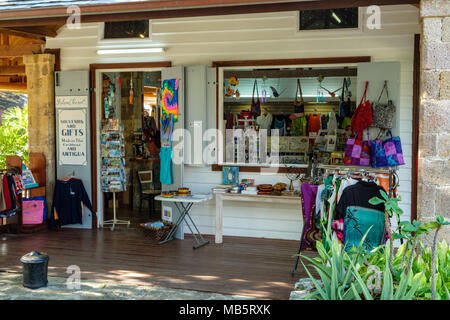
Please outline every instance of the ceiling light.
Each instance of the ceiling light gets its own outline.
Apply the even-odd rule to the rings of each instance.
[[[341,19],[337,16],[335,12],[332,12],[332,15],[335,20],[340,24],[341,23]]]
[[[164,48],[132,48],[128,49],[105,49],[97,50],[97,54],[100,55],[121,54],[143,53],[160,53],[164,52]]]

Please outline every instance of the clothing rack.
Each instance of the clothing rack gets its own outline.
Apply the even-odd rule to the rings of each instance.
[[[8,230],[13,229],[14,232],[27,233],[32,233],[48,229],[46,220],[42,224],[32,225],[23,225],[22,208],[22,199],[27,198],[43,196],[46,196],[46,160],[44,155],[40,153],[35,153],[31,152],[29,155],[29,161],[28,168],[32,173],[36,183],[38,184],[38,187],[24,189],[19,196],[20,207],[15,216],[7,218],[7,224],[3,224],[3,226],[7,226]],[[6,169],[0,169],[0,172],[9,172],[22,175],[22,159],[18,156],[14,155],[6,157]]]
[[[316,177],[317,170],[314,169],[319,169],[325,170],[325,176],[328,171],[334,171],[334,173],[345,172],[346,174],[357,175],[361,175],[363,176],[370,173],[374,174],[376,173],[389,174],[389,188],[388,193],[390,199],[394,194],[396,187],[397,189],[398,177],[396,183],[394,183],[394,179],[397,175],[396,170],[398,169],[395,167],[381,168],[363,167],[357,166],[335,165],[323,165],[316,162],[312,160],[312,166],[311,173],[313,174],[312,179],[313,183],[317,183],[318,179],[317,175]],[[301,235],[300,242],[295,263],[294,268],[291,274],[294,276],[298,267],[299,257],[303,243],[303,239],[306,229],[306,225],[304,222]],[[322,181],[324,176],[322,175]]]

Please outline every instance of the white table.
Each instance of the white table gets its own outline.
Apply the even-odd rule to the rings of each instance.
[[[204,239],[194,222],[189,214],[189,212],[193,205],[196,204],[211,200],[213,196],[210,194],[195,194],[185,197],[179,197],[167,198],[160,195],[155,197],[155,200],[170,202],[173,202],[181,214],[177,221],[175,225],[165,239],[158,244],[162,244],[167,242],[173,239],[174,234],[186,217],[188,217],[197,232],[197,235],[186,220],[185,222],[190,230],[197,244],[197,245],[192,248],[197,249],[209,243],[209,241]]]
[[[302,210],[302,200],[300,196],[287,196],[279,195],[281,196],[271,195],[255,195],[243,194],[221,193],[215,193],[216,199],[216,222],[215,239],[215,243],[223,243],[223,200],[236,201],[254,202],[265,203],[275,203],[294,204],[299,205],[301,214]]]

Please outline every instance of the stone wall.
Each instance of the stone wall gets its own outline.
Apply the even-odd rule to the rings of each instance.
[[[54,81],[54,72],[55,56],[51,54],[24,55],[23,60],[26,67],[28,102],[28,119],[29,151],[44,154],[46,159],[47,205],[51,204],[55,179],[55,167],[56,163],[55,154],[55,104]]]
[[[421,0],[420,13],[422,24],[421,53],[421,79],[419,143],[418,184],[418,216],[419,220],[426,222],[434,219],[435,214],[443,215],[446,219],[450,220],[450,0]],[[445,239],[450,243],[450,228],[446,227],[440,233],[440,239]],[[427,242],[432,238],[428,237]]]

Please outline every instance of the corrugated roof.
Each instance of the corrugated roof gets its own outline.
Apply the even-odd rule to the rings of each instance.
[[[67,0],[63,1],[57,0],[4,0],[2,1],[0,0],[0,10],[23,10],[28,9],[47,8],[62,7],[66,7],[74,5],[81,6],[105,4],[122,3],[130,2],[130,0],[83,0],[85,1]],[[145,1],[143,0],[131,0],[135,2]]]

